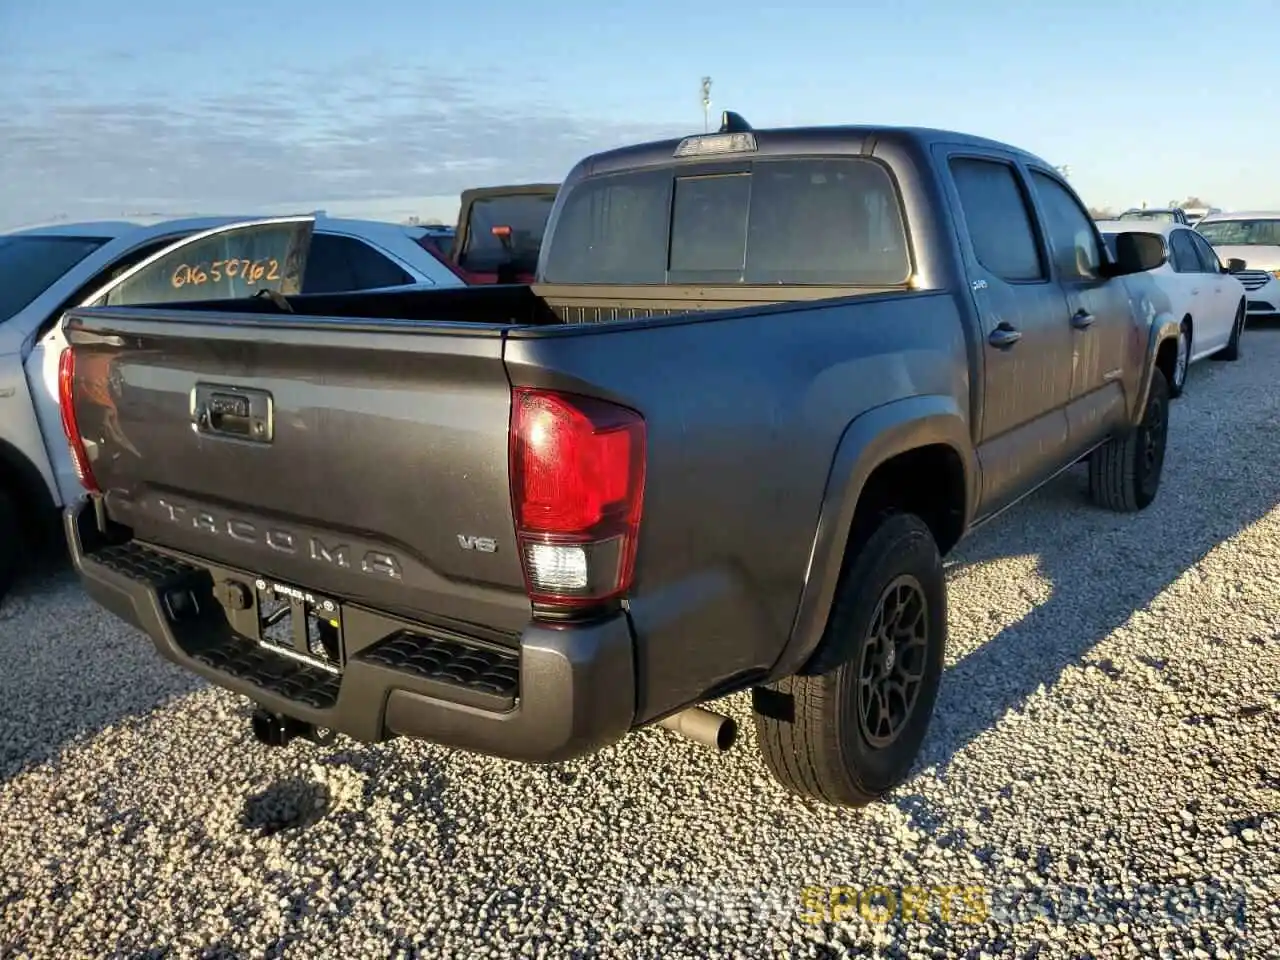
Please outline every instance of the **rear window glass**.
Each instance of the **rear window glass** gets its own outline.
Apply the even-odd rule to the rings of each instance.
[[[554,194],[498,196],[478,199],[470,206],[465,247],[459,257],[459,265],[464,269],[479,272],[493,272],[509,261],[522,271],[535,270],[548,217],[555,198]],[[510,238],[501,238],[493,234],[494,227],[510,227]]]
[[[891,286],[906,282],[911,270],[901,206],[889,175],[879,163],[861,158],[756,160],[747,167],[683,176],[673,169],[606,176],[581,182],[568,194],[546,257],[545,281],[556,283],[638,284],[701,283]]]
[[[739,282],[744,270],[752,177],[744,174],[676,179],[670,248],[670,269],[673,274],[694,274],[709,279],[722,279],[726,282]]]

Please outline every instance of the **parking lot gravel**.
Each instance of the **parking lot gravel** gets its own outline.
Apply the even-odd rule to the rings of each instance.
[[[162,662],[142,636],[89,603],[65,569],[28,580],[0,611],[0,957],[663,957],[862,956],[975,957],[1280,956],[1280,365],[1280,330],[1249,331],[1241,362],[1197,364],[1172,412],[1167,468],[1157,504],[1139,516],[1115,516],[1087,505],[1079,468],[975,534],[949,560],[952,650],[935,721],[917,774],[882,804],[850,812],[799,802],[769,780],[758,758],[744,695],[721,702],[743,725],[738,747],[722,756],[653,728],[591,758],[550,767],[515,765],[408,742],[261,749],[251,738],[245,703]]]

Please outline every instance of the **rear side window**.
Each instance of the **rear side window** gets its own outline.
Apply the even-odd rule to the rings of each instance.
[[[950,168],[959,194],[961,206],[976,259],[986,270],[1006,281],[1038,281],[1046,278],[1029,210],[1014,169],[1010,164],[995,160],[956,158],[950,161]]]
[[[1031,178],[1042,207],[1059,275],[1064,280],[1090,280],[1096,278],[1101,262],[1101,254],[1092,221],[1084,209],[1063,186],[1051,177],[1037,171],[1032,171]]]
[[[318,293],[339,293],[406,285],[415,282],[413,277],[395,263],[365,243],[355,238],[321,233],[315,233],[312,239],[302,291],[307,294]]]
[[[287,295],[299,293],[312,226],[312,221],[247,224],[231,228],[181,244],[121,282],[108,292],[105,299],[107,305],[144,305],[248,297],[265,288]]]
[[[1221,273],[1223,268],[1221,261],[1212,247],[1207,241],[1193,230],[1188,231],[1192,243],[1195,247],[1199,257],[1203,271],[1207,273]]]
[[[1202,272],[1202,267],[1199,256],[1189,236],[1190,231],[1184,230],[1175,230],[1171,232],[1169,243],[1175,271],[1179,273],[1195,273]]]
[[[893,181],[880,163],[860,158],[757,160],[745,168],[677,177],[675,169],[603,177],[578,184],[568,195],[548,251],[545,278],[548,282],[643,284],[675,283],[894,286],[906,283],[911,271],[904,219]]]

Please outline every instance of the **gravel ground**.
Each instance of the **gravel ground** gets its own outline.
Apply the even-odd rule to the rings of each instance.
[[[592,758],[553,767],[514,766],[411,743],[260,749],[251,739],[242,701],[195,681],[156,658],[142,637],[88,603],[66,571],[26,584],[0,613],[0,956],[256,957],[715,956],[1280,956],[1280,452],[1280,331],[1251,331],[1239,364],[1198,364],[1174,409],[1164,486],[1155,507],[1136,517],[1113,516],[1085,505],[1080,473],[1066,476],[965,543],[949,566],[953,645],[939,710],[918,774],[884,805],[841,813],[793,800],[763,774],[743,696],[723,702],[745,727],[737,750],[720,757],[661,730],[646,731]],[[858,904],[857,893],[879,885],[904,898],[930,896],[934,915],[884,918],[880,898]],[[803,888],[851,888],[817,916],[800,901]],[[939,888],[968,888],[942,920]]]

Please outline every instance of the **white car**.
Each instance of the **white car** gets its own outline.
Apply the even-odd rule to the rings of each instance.
[[[1130,208],[1119,215],[1115,220],[1127,222],[1143,222],[1188,224],[1188,218],[1184,210],[1178,207],[1150,208]]]
[[[1177,222],[1115,220],[1098,222],[1097,227],[1111,248],[1117,234],[1128,232],[1155,234],[1163,239],[1168,257],[1162,266],[1137,276],[1153,280],[1164,301],[1157,313],[1168,313],[1181,322],[1181,331],[1169,386],[1171,396],[1178,397],[1184,390],[1188,368],[1193,363],[1210,356],[1233,360],[1238,357],[1245,323],[1245,289],[1239,278],[1224,266],[1210,244],[1191,227]],[[1141,280],[1135,279],[1129,284],[1132,290]]]
[[[427,227],[307,215],[256,220],[228,217],[169,220],[147,225],[131,222],[73,223],[0,234],[0,598],[37,547],[47,543],[59,510],[80,490],[62,433],[57,364],[66,341],[59,320],[73,306],[222,298],[252,293],[243,281],[230,280],[246,263],[255,273],[253,289],[272,288],[280,292],[331,293],[415,285],[464,286],[464,281],[442,260]],[[285,288],[281,265],[261,250],[279,248],[279,238],[302,225],[310,225],[304,273]]]
[[[1222,212],[1221,209],[1216,207],[1196,207],[1183,209],[1189,224],[1194,225],[1206,216]]]
[[[1197,222],[1195,230],[1215,248],[1220,258],[1232,258],[1244,261],[1245,266],[1236,273],[1247,293],[1247,316],[1252,319],[1280,320],[1280,211],[1262,212],[1212,213]]]

